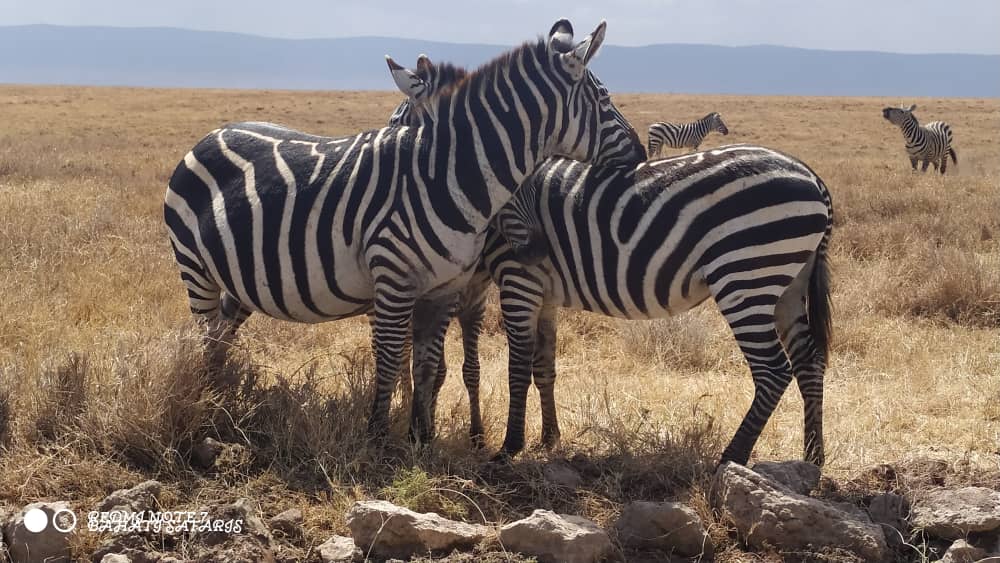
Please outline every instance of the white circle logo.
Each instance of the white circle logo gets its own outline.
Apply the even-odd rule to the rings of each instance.
[[[52,523],[54,529],[62,533],[69,533],[74,529],[77,523],[77,519],[75,513],[71,510],[63,508],[58,510],[53,514]]]
[[[48,526],[48,516],[46,512],[39,508],[31,508],[25,512],[23,519],[24,526],[29,531],[33,533],[40,533]]]

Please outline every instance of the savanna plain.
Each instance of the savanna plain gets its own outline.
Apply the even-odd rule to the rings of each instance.
[[[162,195],[174,166],[202,135],[228,121],[264,120],[331,137],[382,126],[401,96],[387,92],[302,92],[0,86],[0,507],[17,508],[38,500],[66,500],[81,515],[111,491],[153,478],[164,482],[163,510],[180,510],[247,497],[265,518],[293,506],[303,509],[305,534],[296,545],[304,560],[318,560],[313,547],[345,529],[344,512],[355,499],[382,498],[416,509],[489,524],[507,523],[542,507],[584,516],[608,526],[628,500],[683,500],[695,507],[709,526],[720,561],[781,560],[780,552],[748,553],[706,499],[715,462],[749,405],[754,390],[745,364],[713,302],[669,320],[627,322],[563,310],[559,317],[557,400],[563,439],[555,451],[529,449],[508,466],[486,463],[502,440],[507,410],[506,345],[494,294],[481,345],[482,393],[488,448],[479,452],[468,445],[468,403],[462,386],[460,332],[453,326],[446,342],[449,374],[437,413],[438,438],[431,448],[412,449],[404,436],[408,420],[401,395],[394,408],[393,436],[384,453],[368,448],[364,435],[373,379],[368,324],[364,318],[302,326],[253,315],[226,366],[231,391],[214,393],[204,383],[199,334],[192,321],[162,220]],[[713,132],[701,148],[746,141],[782,150],[802,159],[824,179],[834,199],[835,225],[832,242],[834,336],[825,385],[826,465],[820,495],[859,503],[872,492],[964,483],[1000,488],[1000,100],[718,96],[621,94],[614,100],[642,135],[653,120],[690,121],[719,110],[731,129],[727,138]],[[960,163],[945,176],[911,173],[900,131],[881,117],[883,106],[916,103],[921,121],[944,120],[952,125]],[[793,383],[754,449],[754,460],[799,459],[802,455],[802,404]],[[190,451],[207,436],[246,447],[208,471],[193,466]],[[577,487],[553,485],[541,473],[552,460],[565,460],[584,477]],[[75,557],[86,558],[103,538],[79,529],[72,540]],[[529,396],[528,447],[540,437],[537,394]],[[500,546],[492,545],[469,557],[506,559]]]

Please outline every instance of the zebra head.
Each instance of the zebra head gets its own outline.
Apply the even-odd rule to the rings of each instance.
[[[728,135],[729,131],[721,116],[721,114],[717,112],[713,112],[706,117],[709,118],[712,129],[717,131],[723,135]]]
[[[897,126],[903,127],[912,122],[917,122],[916,117],[911,113],[916,109],[917,105],[913,104],[907,108],[901,107],[885,107],[882,112],[885,119]]]
[[[418,56],[416,70],[404,68],[387,55],[386,59],[392,76],[398,88],[407,98],[400,103],[390,117],[388,122],[388,126],[405,125],[414,125],[413,110],[425,110],[430,106],[429,102],[441,90],[459,82],[467,75],[466,69],[447,63],[434,65],[424,53]]]

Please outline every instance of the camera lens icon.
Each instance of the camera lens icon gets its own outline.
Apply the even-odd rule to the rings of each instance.
[[[30,532],[35,533],[42,533],[50,524],[48,513],[44,510],[36,507],[26,511],[23,518],[24,527]],[[52,514],[51,524],[54,530],[63,533],[68,533],[75,529],[77,522],[77,518],[74,512],[67,508],[59,508]]]

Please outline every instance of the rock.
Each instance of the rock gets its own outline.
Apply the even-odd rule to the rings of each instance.
[[[70,563],[70,533],[58,531],[52,518],[57,517],[58,525],[64,529],[71,529],[72,518],[67,515],[72,514],[67,502],[50,502],[52,503],[38,502],[29,504],[7,521],[2,533],[11,561],[45,561],[49,563]],[[28,530],[36,524],[41,528],[37,531]],[[28,518],[27,527],[25,520],[26,514]]]
[[[206,437],[204,440],[193,448],[191,454],[191,461],[193,465],[205,469],[211,468],[224,449],[224,444],[210,437]]]
[[[155,511],[157,507],[157,501],[162,489],[162,484],[154,480],[148,480],[133,487],[114,491],[94,507],[95,511],[103,512],[118,511],[140,512],[145,511]]]
[[[872,497],[868,507],[868,513],[872,521],[882,527],[888,545],[894,549],[901,548],[908,535],[910,527],[907,519],[910,511],[909,501],[903,496],[892,493],[883,493]]]
[[[346,518],[356,545],[366,552],[370,551],[380,557],[396,557],[407,558],[415,553],[424,554],[429,551],[449,551],[456,548],[471,547],[489,535],[490,530],[485,526],[448,520],[434,513],[421,514],[385,501],[357,501],[348,512]]]
[[[102,557],[99,563],[132,563],[132,561],[127,555],[121,554],[107,554]]]
[[[750,545],[759,549],[769,545],[784,551],[813,550],[836,548],[852,552],[867,561],[880,561],[886,558],[888,551],[884,534],[878,525],[820,500],[796,493],[745,467],[730,462],[719,467],[715,477],[716,504],[726,518],[732,522],[743,539]]]
[[[280,532],[287,537],[301,537],[302,533],[303,515],[301,509],[293,508],[288,510],[284,511],[273,517],[268,522],[269,526],[272,530]]]
[[[527,518],[502,526],[500,534],[501,541],[505,548],[535,557],[542,562],[575,563],[586,563],[597,562],[612,554],[613,548],[608,534],[594,522],[578,516],[557,514],[547,510],[537,509]]]
[[[754,465],[752,470],[757,473],[780,483],[796,493],[806,495],[817,488],[821,475],[821,471],[819,467],[811,463],[803,461],[786,461],[782,462],[759,462]]]
[[[198,543],[209,546],[223,543],[240,535],[252,537],[263,545],[270,546],[273,540],[268,529],[262,520],[257,516],[255,508],[248,499],[240,499],[233,503],[208,507],[202,507],[198,512],[204,512],[210,520],[239,523],[239,529],[204,532],[206,531],[188,532],[191,539]]]
[[[571,466],[567,462],[556,461],[546,464],[543,470],[543,476],[545,481],[553,485],[574,489],[582,484],[582,476]]]
[[[986,551],[971,545],[963,539],[958,539],[950,546],[941,560],[941,563],[975,563],[986,557]]]
[[[353,538],[335,535],[316,548],[323,563],[338,563],[359,562],[364,559],[364,555],[361,550],[355,544]]]
[[[705,530],[697,513],[691,508],[677,502],[658,502],[634,501],[625,506],[615,525],[621,542],[628,547],[652,548],[687,557],[702,556],[710,559],[714,553],[713,545]]]
[[[940,488],[915,496],[912,502],[911,521],[914,528],[922,530],[929,535],[949,540],[960,539],[970,533],[1000,531],[1000,492],[982,487],[966,487],[955,489]]]

